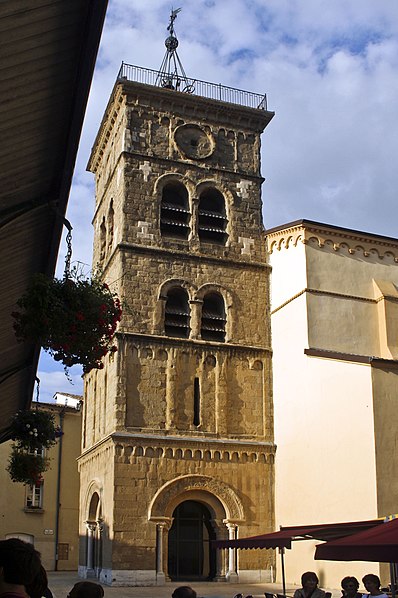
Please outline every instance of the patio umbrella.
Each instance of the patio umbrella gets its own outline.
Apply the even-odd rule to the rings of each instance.
[[[211,541],[216,548],[241,549],[270,549],[280,548],[283,592],[285,596],[286,590],[284,560],[284,554],[285,548],[291,548],[291,542],[297,540],[306,540],[310,539],[327,540],[334,538],[340,538],[349,534],[353,534],[361,530],[366,530],[383,523],[382,520],[369,520],[371,521],[348,522],[310,525],[302,526],[286,526],[275,532],[266,534],[237,539]]]
[[[335,540],[329,541],[316,547],[315,559],[324,560],[351,561],[351,560],[383,562],[394,563],[398,563],[398,519],[392,520],[376,526],[364,531]]]
[[[351,561],[356,560],[361,561],[390,562],[391,588],[392,598],[395,598],[395,568],[394,564],[398,562],[398,519],[392,519],[391,521],[383,522],[383,524],[358,533],[335,540],[330,541],[316,547],[315,559],[326,560]]]

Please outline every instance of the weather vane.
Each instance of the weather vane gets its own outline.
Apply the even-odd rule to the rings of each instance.
[[[179,44],[174,28],[174,23],[181,8],[171,9],[170,21],[167,30],[169,34],[165,41],[166,53],[163,59],[157,78],[156,83],[162,87],[188,93],[194,93],[194,86],[191,80],[188,79],[185,72],[177,52],[177,48]]]

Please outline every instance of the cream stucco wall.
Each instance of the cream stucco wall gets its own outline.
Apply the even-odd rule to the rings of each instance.
[[[276,457],[276,524],[284,526],[370,519],[397,512],[397,483],[398,463],[395,455],[398,421],[395,402],[398,395],[398,370],[394,360],[396,343],[394,329],[396,317],[398,275],[396,242],[371,237],[358,240],[359,234],[333,230],[330,226],[303,223],[294,227],[278,230],[268,236],[272,269],[272,328]],[[295,542],[286,557],[286,577],[290,583],[299,583],[301,573],[306,570],[317,570],[322,586],[336,588],[344,575],[356,575],[359,579],[367,572],[379,572],[379,564],[318,562],[313,560],[315,542]]]
[[[4,467],[0,468],[0,538],[22,534],[32,536],[35,547],[41,554],[43,564],[47,570],[55,570],[55,548],[56,534],[58,469],[60,453],[58,440],[56,445],[49,449],[46,455],[50,461],[50,469],[43,474],[43,503],[40,509],[25,509],[26,486],[19,483],[13,483]],[[58,543],[68,546],[68,559],[58,559],[57,570],[76,570],[78,561],[78,513],[79,479],[76,459],[80,451],[81,413],[75,409],[46,404],[39,407],[44,408],[54,414],[56,426],[61,424],[60,417],[63,412],[63,421],[62,452],[60,472],[60,498]],[[0,458],[5,467],[9,459],[12,442],[8,442],[0,445]]]

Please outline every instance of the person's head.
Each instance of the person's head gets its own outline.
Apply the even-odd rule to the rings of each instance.
[[[358,580],[354,577],[350,576],[345,576],[341,581],[341,586],[344,591],[344,592],[348,597],[355,596],[357,593],[359,588],[359,584]]]
[[[46,572],[43,566],[41,566],[39,572],[30,584],[26,584],[26,590],[30,597],[31,598],[42,598],[48,586],[48,580]]]
[[[362,579],[362,581],[367,591],[371,594],[377,594],[380,588],[380,583],[381,585],[380,579],[377,575],[373,574],[366,574]]]
[[[27,585],[31,583],[40,572],[41,564],[40,553],[34,549],[33,545],[15,538],[11,538],[7,540],[0,541],[0,580],[5,583],[15,585]]]
[[[102,586],[96,583],[88,581],[83,581],[75,584],[72,589],[68,594],[68,598],[104,598],[104,591]]]
[[[173,595],[172,593],[172,598],[197,598],[197,593],[189,586],[180,586],[174,590]]]
[[[309,571],[302,574],[301,579],[302,586],[303,588],[308,590],[312,590],[316,588],[319,582],[319,580],[315,572],[314,572]]]

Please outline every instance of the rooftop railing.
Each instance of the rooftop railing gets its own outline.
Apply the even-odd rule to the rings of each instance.
[[[265,94],[263,95],[237,89],[219,84],[202,81],[197,79],[185,78],[175,75],[127,64],[123,62],[120,69],[117,80],[127,80],[154,86],[172,89],[181,92],[216,100],[262,110],[267,110],[267,98]]]

